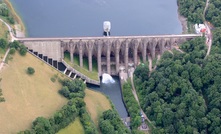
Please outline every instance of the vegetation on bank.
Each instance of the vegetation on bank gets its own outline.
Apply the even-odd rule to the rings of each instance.
[[[203,23],[204,19],[203,21],[204,16],[203,18],[203,12],[206,4],[206,0],[193,0],[189,1],[185,0],[179,0],[177,1],[179,8],[179,13],[186,18],[187,18],[187,20],[193,23]]]
[[[19,25],[19,29],[17,30],[19,30],[24,33],[25,33],[25,27],[22,20],[17,13],[13,7],[10,1],[11,0],[2,0],[7,6],[10,11],[10,13],[15,22],[16,25]],[[12,27],[16,28],[13,26],[12,26]]]
[[[11,12],[6,3],[5,3],[1,1],[0,2],[0,17],[1,15],[3,19],[4,18],[6,20],[8,20],[6,21],[13,25],[15,24],[15,21]]]
[[[86,108],[90,115],[97,128],[98,129],[99,129],[98,124],[99,118],[102,114],[103,112],[107,110],[112,109],[110,102],[110,101],[105,95],[100,92],[95,91],[88,89],[86,89],[85,92],[85,96],[84,100],[86,104]]]
[[[123,94],[123,99],[126,105],[128,112],[130,116],[130,125],[132,130],[137,130],[138,128],[141,124],[141,117],[140,112],[141,114],[140,108],[138,104],[138,103],[134,97],[133,92],[132,94],[132,90],[131,83],[127,82],[123,84],[122,92]]]
[[[106,112],[105,110],[99,120],[99,126],[101,133],[106,134],[128,134],[130,133],[129,129],[126,128],[119,116],[117,112],[115,111],[117,110],[107,110]]]

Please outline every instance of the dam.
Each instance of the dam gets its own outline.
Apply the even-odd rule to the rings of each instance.
[[[98,77],[105,73],[116,76],[118,75],[120,66],[123,70],[127,72],[130,67],[136,68],[137,64],[141,62],[146,62],[147,56],[151,56],[152,59],[158,54],[162,55],[164,51],[171,49],[173,45],[178,45],[188,40],[201,36],[202,35],[196,34],[181,34],[179,35],[159,35],[137,36],[124,36],[102,37],[71,37],[49,38],[18,38],[18,40],[26,46],[28,50],[47,62],[51,61],[53,66],[57,67],[60,62],[64,64],[68,68],[63,72],[69,71],[68,76],[73,76],[73,78],[79,76],[88,83],[94,84],[98,85],[100,82],[89,78],[88,76],[82,74],[70,66],[64,60],[64,53],[69,51],[71,63],[73,63],[74,55],[77,55],[79,58],[79,65],[82,69],[83,65],[83,57],[86,57],[88,62],[88,71],[92,73],[92,68],[93,62],[92,58],[95,58],[97,62],[98,73]],[[74,76],[70,73],[73,72]]]

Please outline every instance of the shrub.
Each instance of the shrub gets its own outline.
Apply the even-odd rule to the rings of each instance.
[[[20,43],[18,41],[14,41],[14,42],[9,43],[10,48],[15,48],[17,51],[19,47],[20,49]]]
[[[15,52],[17,50],[15,48],[11,48],[9,52],[12,56]]]
[[[27,73],[31,75],[35,73],[35,72],[34,68],[30,67],[27,68]]]
[[[0,39],[0,47],[4,49],[5,47],[6,49],[7,44],[8,44],[6,40],[4,39]]]
[[[50,81],[51,80],[53,83],[57,80],[56,79],[55,77],[51,77]]]
[[[19,51],[20,55],[25,56],[27,52],[27,48],[23,45],[22,46],[21,44],[20,49]]]
[[[11,17],[7,17],[7,21],[8,20],[10,24],[15,24],[14,18],[10,16]]]

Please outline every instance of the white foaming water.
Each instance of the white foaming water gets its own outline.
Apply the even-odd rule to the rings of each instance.
[[[113,78],[108,74],[104,73],[102,76],[102,83],[106,83],[104,84],[110,83],[114,83],[115,82]]]

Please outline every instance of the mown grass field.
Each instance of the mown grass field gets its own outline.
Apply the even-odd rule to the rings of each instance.
[[[58,94],[58,90],[61,88],[61,84],[57,81],[53,83],[50,79],[55,75],[59,73],[52,68],[28,53],[24,58],[17,53],[13,57],[12,62],[10,59],[7,66],[0,73],[0,78],[2,78],[0,84],[0,88],[2,88],[3,94],[6,101],[0,104],[0,133],[3,134],[11,133],[15,133],[22,130],[29,129],[36,117],[40,116],[47,117],[51,116],[64,105],[67,103],[67,99]],[[31,76],[26,74],[26,69],[30,66],[35,69],[35,74]]]
[[[85,91],[86,95],[84,99],[84,102],[85,100],[87,110],[91,116],[92,119],[98,128],[98,121],[101,114],[105,111],[109,109],[111,109],[111,105],[109,101],[102,93],[87,89]]]
[[[80,121],[79,116],[78,119],[77,117],[73,123],[72,123],[67,127],[59,131],[57,134],[84,134],[84,129]]]

